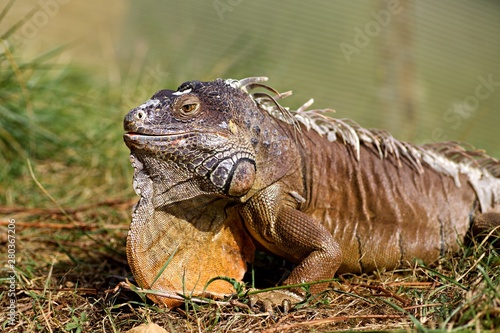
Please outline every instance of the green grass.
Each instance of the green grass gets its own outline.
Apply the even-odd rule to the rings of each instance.
[[[0,171],[0,181],[3,185],[0,191],[0,204],[27,206],[47,206],[47,197],[36,187],[28,168],[28,159],[33,166],[34,174],[53,196],[59,199],[61,205],[86,203],[98,194],[102,199],[118,196],[119,191],[126,191],[130,182],[130,170],[127,159],[127,150],[121,143],[121,119],[124,113],[121,103],[121,95],[115,96],[112,90],[81,69],[52,63],[53,56],[57,54],[58,49],[36,59],[26,61],[16,58],[14,49],[6,48],[4,53],[0,54],[1,81],[2,87],[0,91],[0,110],[2,118],[0,125],[0,162],[3,167]]]

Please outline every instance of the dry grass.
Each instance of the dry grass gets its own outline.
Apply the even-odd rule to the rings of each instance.
[[[423,331],[434,329],[441,331],[451,330],[484,331],[500,327],[500,307],[499,286],[500,260],[496,251],[487,243],[482,245],[472,244],[450,259],[445,259],[431,268],[416,264],[413,268],[360,276],[340,276],[327,293],[311,298],[288,313],[282,313],[278,308],[272,317],[257,307],[249,308],[247,299],[209,304],[200,304],[187,300],[185,307],[174,310],[159,308],[140,295],[120,286],[119,282],[132,278],[126,261],[125,242],[130,218],[129,213],[134,200],[120,198],[67,210],[65,215],[56,209],[27,209],[16,207],[1,207],[2,216],[0,242],[5,249],[7,244],[7,224],[11,218],[16,220],[16,230],[17,314],[15,326],[9,326],[6,311],[0,315],[0,322],[6,332],[123,332],[142,323],[154,322],[171,332],[312,332],[379,330]],[[4,284],[0,296],[3,309],[9,305],[8,286]]]

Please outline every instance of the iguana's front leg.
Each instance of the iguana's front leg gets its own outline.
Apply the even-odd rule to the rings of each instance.
[[[287,285],[315,281],[332,278],[337,270],[341,263],[341,251],[339,245],[325,227],[307,215],[292,207],[294,200],[290,197],[289,202],[285,199],[288,194],[284,193],[279,183],[270,186],[253,196],[243,207],[242,214],[247,228],[252,236],[269,251],[299,265],[291,273],[284,283]],[[328,284],[316,284],[311,286],[311,292],[316,293],[325,289]],[[292,290],[297,293],[302,294],[303,290],[297,289]]]

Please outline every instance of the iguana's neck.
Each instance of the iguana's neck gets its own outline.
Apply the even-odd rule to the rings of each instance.
[[[273,117],[262,110],[262,117],[256,117],[254,122],[247,122],[248,134],[254,150],[257,174],[256,181],[253,190],[245,197],[250,197],[255,193],[273,183],[286,177],[300,177],[300,154],[298,145],[300,138],[300,133],[290,125]]]

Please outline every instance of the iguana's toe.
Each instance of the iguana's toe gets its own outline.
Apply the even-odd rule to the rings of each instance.
[[[253,308],[257,305],[259,307],[269,314],[274,316],[274,310],[278,308],[285,314],[294,306],[304,300],[302,297],[292,292],[285,290],[272,290],[274,291],[259,292],[249,295],[250,303],[250,307]]]

